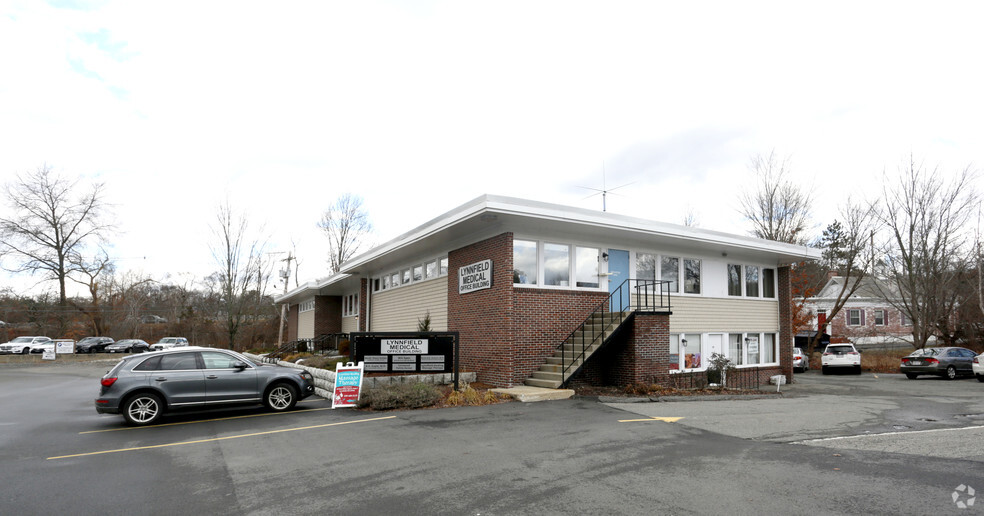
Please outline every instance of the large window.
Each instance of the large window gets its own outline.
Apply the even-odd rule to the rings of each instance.
[[[728,288],[728,296],[742,296],[741,273],[741,265],[731,264],[727,264]]]
[[[513,245],[513,282],[516,284],[528,284],[533,285],[537,284],[537,266],[538,262],[537,247],[537,243],[533,241],[514,240]]]
[[[701,294],[701,261],[697,259],[684,259],[684,292],[690,294]]]
[[[703,356],[702,349],[701,334],[685,334],[681,342],[681,346],[684,350],[684,367],[687,369],[695,369],[703,366]]]
[[[765,268],[762,272],[763,297],[768,298],[776,298],[775,287],[775,269]]]
[[[636,269],[635,278],[642,280],[656,280],[656,255],[648,253],[636,253]]]
[[[749,297],[759,297],[759,267],[755,266],[745,266],[745,295]]]
[[[886,320],[885,315],[886,314],[885,310],[875,310],[874,313],[875,321],[875,325],[882,326],[886,324]]]
[[[357,316],[359,312],[359,296],[357,293],[343,296],[342,301],[342,317],[348,317]]]
[[[763,340],[761,346],[761,363],[765,364],[776,362],[776,338],[775,334],[769,333],[763,334]]]
[[[661,259],[660,272],[660,280],[669,282],[668,288],[670,292],[679,292],[679,258],[663,256]]]
[[[576,287],[599,288],[599,258],[600,254],[598,248],[582,247],[576,247],[575,262],[576,271],[575,275]]]
[[[671,334],[669,337],[669,370],[679,370],[680,366],[680,334]]]
[[[557,286],[570,286],[570,251],[569,246],[560,244],[546,243],[544,246],[544,285]]]
[[[744,338],[743,334],[729,334],[729,357],[735,365],[744,365],[745,363],[744,353],[745,349],[744,344]]]

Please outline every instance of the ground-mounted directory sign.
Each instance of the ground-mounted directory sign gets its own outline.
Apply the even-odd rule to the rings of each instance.
[[[360,394],[363,375],[363,368],[364,364],[360,362],[356,364],[350,362],[347,364],[338,363],[336,369],[334,391],[332,399],[332,408],[356,407]]]
[[[351,360],[364,363],[366,373],[397,373],[412,374],[455,373],[457,378],[458,332],[354,332],[350,335],[351,349]]]

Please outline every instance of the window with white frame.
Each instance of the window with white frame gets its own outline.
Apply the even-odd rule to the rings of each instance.
[[[680,259],[676,257],[662,256],[660,262],[660,280],[670,282],[667,286],[669,292],[679,292],[679,269]]]
[[[742,266],[737,264],[727,264],[727,274],[728,296],[742,296],[741,272]]]
[[[762,295],[766,298],[775,298],[776,296],[775,277],[776,269],[768,268],[764,268],[762,271]]]
[[[359,315],[359,295],[357,293],[347,295],[342,297],[342,317],[351,317]]]
[[[755,266],[745,265],[745,296],[750,297],[759,297],[759,267]]]
[[[433,278],[438,276],[438,264],[437,260],[433,260],[425,263],[425,275],[427,279]]]
[[[304,312],[313,311],[315,308],[315,301],[313,299],[299,303],[299,312]]]
[[[736,366],[745,364],[745,359],[744,354],[745,350],[744,341],[744,334],[729,334],[729,357]]]
[[[444,257],[436,259],[428,260],[400,270],[382,275],[374,280],[373,287],[374,291],[386,290],[429,280],[447,275],[448,263],[448,257]]]
[[[553,287],[571,287],[596,289],[600,288],[600,272],[601,248],[552,242],[513,239],[513,282],[517,285],[539,285]]]
[[[684,293],[691,294],[701,294],[701,261],[698,259],[683,259],[684,273]]]
[[[683,367],[686,369],[695,369],[703,367],[705,358],[702,347],[702,334],[684,334],[681,340],[681,345],[683,356]]]
[[[850,326],[862,326],[864,323],[863,311],[859,309],[849,309],[847,312],[847,324]]]
[[[875,321],[874,322],[876,326],[881,326],[886,325],[886,310],[874,310],[874,317]]]
[[[423,265],[415,265],[412,269],[412,281],[417,282],[424,280],[424,270]]]
[[[518,284],[537,285],[538,270],[538,249],[537,242],[533,241],[519,240],[514,240],[513,245],[513,280],[514,284]]]
[[[680,370],[680,334],[670,334],[669,339],[669,370]]]
[[[552,243],[547,242],[543,246],[543,274],[544,280],[543,284],[547,286],[570,286],[570,248],[568,245]]]
[[[656,272],[656,254],[648,253],[636,252],[636,267],[635,278],[642,280],[651,280],[655,281],[657,277]]]
[[[900,311],[900,320],[902,325],[905,326],[912,326],[912,320],[904,313]]]

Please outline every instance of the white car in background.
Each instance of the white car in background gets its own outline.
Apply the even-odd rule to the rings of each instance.
[[[0,345],[0,353],[5,354],[27,354],[36,349],[41,349],[42,344],[51,343],[52,341],[49,337],[33,336],[22,336],[14,339],[7,343]]]
[[[833,370],[849,370],[856,374],[861,374],[861,356],[857,349],[850,343],[828,344],[821,357],[822,370],[822,374],[828,374]]]
[[[150,346],[150,349],[156,351],[178,347],[183,347],[190,346],[186,338],[178,337],[167,337],[162,339]]]
[[[973,358],[972,365],[972,369],[975,376],[979,382],[984,382],[984,353],[983,353]]]

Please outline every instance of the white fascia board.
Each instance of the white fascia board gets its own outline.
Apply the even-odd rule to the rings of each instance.
[[[314,297],[324,288],[337,283],[349,277],[349,274],[336,274],[329,277],[307,282],[284,294],[274,298],[274,303],[279,304],[292,302]]]
[[[350,273],[361,266],[382,256],[427,238],[458,223],[484,213],[509,215],[521,218],[548,220],[635,233],[640,235],[662,237],[688,243],[719,246],[725,248],[761,253],[779,254],[789,261],[816,260],[821,258],[821,250],[813,248],[726,233],[659,222],[585,209],[502,196],[483,195],[421,225],[342,264],[340,273]]]

